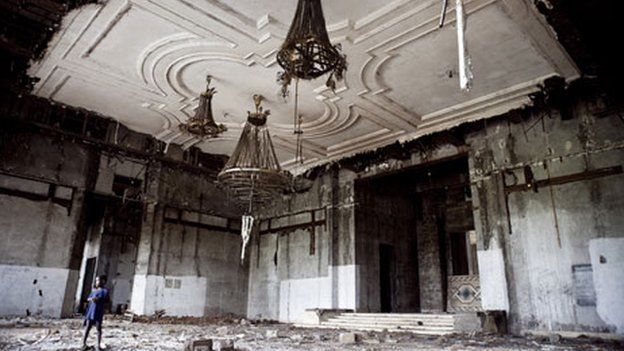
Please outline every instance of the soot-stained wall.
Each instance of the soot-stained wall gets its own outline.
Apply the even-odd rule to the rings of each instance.
[[[356,286],[359,275],[359,268],[355,263],[353,196],[352,172],[334,169],[312,181],[307,191],[283,197],[270,206],[259,211],[261,223],[258,229],[261,232],[266,231],[270,222],[272,228],[276,228],[275,232],[256,233],[250,245],[249,264],[250,269],[248,311],[249,318],[258,318],[278,320],[284,322],[302,322],[306,309],[356,309],[358,301]],[[315,220],[323,223],[316,226],[304,226],[311,221],[313,211]],[[299,228],[290,228],[291,225],[304,224]]]
[[[0,315],[46,315],[58,317],[72,313],[73,295],[77,283],[81,249],[79,236],[84,193],[81,189],[88,182],[93,156],[89,150],[67,141],[41,136],[26,130],[21,130],[3,123],[0,147],[0,267],[0,298],[3,302],[0,308]]]
[[[148,315],[163,309],[169,316],[199,316],[225,314],[246,315],[247,306],[248,266],[240,264],[240,221],[238,209],[229,200],[224,190],[217,187],[213,180],[167,167],[152,167],[147,173],[147,195],[155,201],[146,207],[139,243],[135,273],[131,308],[136,313]]]
[[[497,121],[469,137],[468,142],[471,146],[471,173],[481,276],[483,308],[495,310],[507,310],[512,330],[554,330],[615,332],[622,333],[621,322],[623,295],[617,284],[624,278],[620,270],[607,280],[597,279],[597,273],[602,271],[607,262],[622,262],[623,252],[605,251],[603,264],[598,256],[600,251],[590,250],[595,240],[617,248],[624,235],[624,176],[620,173],[624,158],[624,121],[615,113],[601,113],[605,110],[597,98],[580,98],[570,105],[571,119],[562,119],[558,110],[542,109],[527,119]],[[617,294],[619,301],[608,310],[598,308],[608,301],[613,301]]]
[[[226,223],[239,212],[229,201],[224,190],[215,186],[215,176],[222,164],[222,158],[202,153],[197,149],[183,150],[173,144],[165,154],[163,144],[146,135],[136,133],[107,119],[36,100],[42,114],[32,114],[26,109],[32,97],[15,97],[2,102],[15,105],[0,108],[0,210],[0,300],[7,302],[0,305],[0,315],[18,315],[37,314],[58,317],[71,314],[80,300],[82,285],[88,290],[91,282],[79,282],[85,276],[83,254],[98,258],[96,272],[109,274],[113,297],[113,313],[118,305],[128,304],[139,313],[151,313],[162,308],[170,315],[200,315],[225,313],[246,314],[247,268],[240,266],[236,258],[238,247],[237,225]],[[129,204],[137,209],[138,229],[93,230],[99,220],[93,218],[95,202],[122,210]],[[138,180],[139,187],[130,192],[115,190],[118,178]],[[168,208],[184,214],[180,217],[165,219]],[[89,230],[93,235],[93,244],[84,249]],[[121,221],[113,216],[105,221],[113,226]],[[185,306],[185,301],[197,301],[197,305]]]

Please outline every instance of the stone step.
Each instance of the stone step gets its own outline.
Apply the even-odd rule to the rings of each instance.
[[[343,313],[339,316],[349,317],[353,317],[364,318],[368,317],[373,318],[380,318],[403,319],[433,319],[454,320],[455,316],[452,314],[435,314],[413,313]]]
[[[384,325],[409,326],[414,326],[443,327],[454,327],[454,321],[429,321],[407,320],[394,320],[390,319],[386,320],[372,319],[356,319],[336,317],[327,320],[326,323],[354,324]]]
[[[315,326],[321,328],[366,331],[375,331],[402,332],[427,335],[445,335],[455,333],[457,318],[461,319],[461,315],[445,314],[403,313],[359,313],[345,312],[333,316]]]
[[[361,314],[357,315],[351,314],[347,314],[343,313],[336,316],[348,318],[366,318],[385,319],[389,319],[412,320],[416,319],[421,320],[454,320],[456,316],[452,315],[445,316],[431,315],[416,315],[404,316],[382,315],[373,315]]]
[[[398,329],[412,329],[416,328],[443,329],[455,330],[455,327],[451,325],[418,325],[412,324],[412,325],[392,323],[363,323],[365,322],[358,323],[348,322],[332,321],[328,321],[321,324],[334,325],[341,325],[345,327],[353,326],[356,327],[360,326]]]
[[[380,332],[384,331],[393,332],[406,332],[414,334],[431,335],[446,335],[451,334],[454,332],[451,328],[450,330],[437,328],[433,329],[425,329],[421,327],[420,329],[407,329],[387,328],[375,326],[350,326],[327,324],[324,323],[314,328],[331,329],[343,329],[348,330],[371,331],[375,331]]]
[[[394,329],[417,330],[454,330],[454,326],[433,326],[405,325],[401,325],[389,323],[348,323],[332,322],[328,321],[323,323],[322,325],[339,325],[345,327],[369,327]]]

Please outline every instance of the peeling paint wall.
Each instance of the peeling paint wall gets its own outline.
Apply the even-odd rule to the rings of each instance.
[[[18,100],[12,112],[16,119],[0,119],[0,300],[8,303],[0,306],[0,315],[46,315],[56,317],[71,315],[80,301],[83,286],[89,289],[91,282],[84,281],[86,258],[97,257],[96,274],[108,274],[112,297],[112,312],[129,303],[142,313],[152,313],[157,309],[165,309],[171,315],[201,315],[231,313],[242,315],[246,314],[247,268],[238,264],[239,236],[177,223],[163,223],[166,208],[218,218],[231,218],[239,210],[231,206],[226,194],[214,184],[215,171],[209,168],[218,158],[194,150],[184,151],[173,145],[166,155],[158,152],[159,144],[150,137],[129,131],[122,126],[107,131],[108,120],[82,113],[70,116],[90,119],[75,123],[83,128],[65,130],[57,125],[38,128],[21,119],[29,114]],[[103,204],[104,208],[128,213],[130,206],[140,213],[132,212],[140,228],[119,227],[119,216],[99,214],[99,220],[93,219],[95,203]],[[114,186],[117,177],[138,180],[141,184],[136,193],[116,193]],[[63,111],[50,105],[49,118],[40,125],[60,118],[62,128],[67,119]],[[189,307],[183,301],[191,295],[200,304]]]
[[[81,249],[79,234],[84,194],[78,187],[85,184],[91,160],[91,153],[69,142],[40,137],[26,132],[5,137],[0,154],[0,248],[0,300],[5,301],[0,309],[0,315],[41,315],[57,317],[66,316],[72,313],[73,299],[77,283]],[[50,155],[43,161],[43,155]],[[66,155],[73,155],[71,161]]]
[[[598,238],[621,238],[624,234],[624,174],[615,174],[586,179],[588,172],[610,167],[622,166],[624,162],[624,121],[615,114],[600,118],[594,116],[600,107],[595,100],[577,100],[572,108],[574,119],[562,120],[557,110],[536,111],[530,118],[514,123],[509,120],[500,120],[469,136],[468,141],[471,147],[471,175],[477,233],[484,309],[507,310],[512,331],[530,330],[615,332],[616,324],[600,316],[592,299],[596,299],[599,307],[603,297],[594,294],[597,286],[592,278],[597,268],[590,256],[590,242]],[[536,182],[531,188],[516,187],[531,181],[532,177]],[[550,186],[546,183],[549,179],[563,183]]]
[[[255,235],[250,244],[249,266],[250,271],[249,284],[248,317],[277,320],[284,322],[302,322],[305,309],[356,309],[359,297],[356,288],[359,277],[359,268],[355,263],[353,196],[353,173],[345,170],[334,170],[313,181],[310,189],[303,193],[287,196],[277,201],[269,208],[261,209],[260,215],[266,225],[269,218],[274,218],[278,226],[288,226],[299,222],[302,215],[291,215],[311,210],[322,213],[315,218],[326,220],[324,225],[315,227],[312,235],[309,228],[282,231],[272,234]]]
[[[342,193],[353,192],[354,179],[378,176],[400,171],[416,165],[468,152],[474,226],[477,233],[477,252],[484,310],[506,310],[512,333],[528,330],[606,332],[616,332],[620,320],[600,312],[598,306],[613,298],[613,293],[604,295],[605,283],[600,283],[599,294],[595,276],[597,272],[590,253],[590,241],[602,238],[615,240],[624,236],[624,178],[619,167],[624,163],[624,121],[616,114],[598,114],[604,107],[597,98],[572,98],[571,118],[562,119],[559,111],[548,108],[533,111],[533,116],[519,118],[512,113],[471,128],[466,137],[466,146],[439,145],[428,154],[413,152],[410,157],[371,163],[339,181],[325,178],[316,181],[315,187],[323,186],[327,189],[339,189]],[[273,235],[263,237],[258,246],[263,253],[258,257],[252,254],[257,266],[250,266],[250,285],[249,316],[291,320],[292,311],[285,318],[282,310],[293,306],[283,302],[292,298],[283,296],[284,267],[279,267],[286,248],[307,246],[306,234],[295,237],[291,232],[288,237]],[[378,299],[365,288],[369,274],[362,262],[376,259],[373,254],[344,239],[341,246],[356,249],[356,308],[365,311],[377,309],[370,302]],[[307,286],[306,291],[320,291],[312,296],[328,296],[322,292],[328,274],[324,270],[306,275],[311,263],[302,258],[291,262],[287,277]],[[371,227],[353,211],[347,210],[340,215],[332,217],[335,232],[353,232],[354,239],[366,241],[365,233]],[[312,207],[315,196],[312,190],[289,199],[282,213],[293,212]],[[337,238],[329,232],[327,267],[340,255],[334,248]],[[329,203],[334,207],[346,208],[350,202],[340,196],[330,197]],[[336,304],[327,304],[323,298],[311,304],[316,307],[337,308]],[[618,252],[611,250],[610,254],[619,263]],[[278,266],[272,259],[277,247]],[[336,295],[336,287],[332,286],[332,294]],[[528,182],[532,187],[523,187]]]
[[[268,209],[259,212],[265,220],[287,215],[288,224],[295,224],[297,216],[288,215],[320,208],[327,208],[327,226],[317,227],[313,240],[315,252],[310,254],[311,238],[309,230],[301,229],[270,234],[255,235],[251,243],[248,310],[248,317],[272,319],[284,322],[301,322],[306,309],[351,309],[364,312],[378,311],[380,307],[378,285],[379,266],[378,243],[392,243],[401,253],[396,265],[397,279],[400,283],[400,293],[395,305],[397,311],[413,311],[417,308],[413,290],[418,286],[418,265],[412,265],[411,276],[407,273],[416,256],[415,241],[411,240],[415,250],[410,257],[410,240],[404,241],[401,235],[394,235],[397,228],[415,239],[416,225],[410,230],[408,220],[412,214],[406,212],[402,218],[393,217],[377,223],[369,212],[358,212],[359,201],[356,179],[382,175],[427,162],[456,156],[465,152],[462,148],[442,144],[438,149],[425,153],[414,153],[411,158],[370,165],[358,171],[334,168],[327,171],[313,182],[309,190],[283,198]],[[400,212],[395,198],[389,197],[384,201],[381,196],[374,199],[379,211]],[[407,209],[414,206],[405,199]],[[444,309],[442,304],[438,303],[437,311]],[[438,293],[441,294],[441,285],[438,281]]]
[[[245,315],[247,310],[248,267],[240,264],[240,237],[237,233],[240,219],[235,215],[237,210],[230,206],[225,192],[208,179],[172,169],[151,167],[147,172],[147,182],[146,187],[148,196],[159,202],[146,207],[138,248],[131,308],[137,314],[151,314],[157,310],[164,309],[168,315],[181,316],[187,315],[196,316],[226,314]],[[182,306],[190,293],[195,301],[192,309]],[[167,280],[173,280],[173,286],[166,285]],[[175,281],[180,281],[180,286],[176,288]]]

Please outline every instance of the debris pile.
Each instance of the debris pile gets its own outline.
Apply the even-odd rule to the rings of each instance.
[[[611,341],[603,341],[588,339],[552,339],[547,336],[537,337],[505,337],[478,333],[440,336],[425,336],[406,333],[374,332],[354,332],[343,330],[319,329],[300,329],[289,325],[252,321],[239,317],[213,318],[134,317],[134,322],[129,323],[121,317],[106,318],[104,325],[103,340],[107,350],[124,351],[148,350],[153,351],[178,351],[183,350],[196,351],[219,350],[225,351],[278,350],[412,350],[416,349],[435,350],[526,350],[545,349],[559,351],[575,349],[584,350],[605,350],[622,349],[624,344]],[[0,350],[80,350],[82,324],[80,319],[51,320],[28,317],[29,318],[0,319]],[[95,341],[94,335],[88,342],[92,345]]]

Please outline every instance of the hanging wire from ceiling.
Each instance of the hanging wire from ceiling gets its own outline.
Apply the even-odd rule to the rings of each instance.
[[[303,164],[304,160],[303,155],[303,150],[302,137],[303,133],[302,126],[302,117],[299,113],[299,78],[296,78],[295,85],[294,115],[293,117],[294,133],[296,137],[296,142],[295,163],[299,164]]]
[[[466,31],[466,18],[463,0],[456,0],[455,5],[457,34],[458,50],[459,71],[460,85],[461,90],[468,92],[472,87],[474,76],[472,69],[472,61],[467,48],[465,33]],[[439,28],[444,27],[448,5],[448,0],[442,0],[442,5],[439,23]]]
[[[439,24],[439,28],[442,28],[444,25],[446,17],[446,13],[448,5],[448,0],[442,0],[442,7],[441,11]]]
[[[466,21],[463,0],[456,0],[457,31],[457,35],[459,56],[459,64],[460,88],[465,91],[469,91],[471,89],[474,76],[472,69],[472,61],[467,48],[465,35],[466,27]]]

